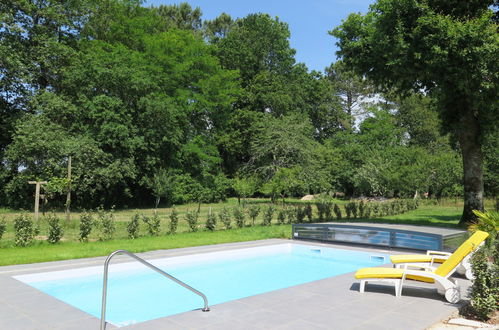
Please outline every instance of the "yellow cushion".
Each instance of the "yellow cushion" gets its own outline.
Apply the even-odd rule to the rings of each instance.
[[[427,263],[431,262],[432,258],[432,256],[428,255],[418,255],[414,254],[416,255],[394,255],[390,256],[391,262],[395,264],[398,263],[404,263],[423,262],[427,262]],[[435,257],[434,262],[439,263],[443,263],[446,259],[436,258]]]
[[[374,279],[379,278],[392,278],[396,279],[398,278],[402,278],[405,269],[394,268],[378,267],[372,267],[370,268],[363,268],[358,270],[355,274],[355,278],[359,279],[372,278]],[[407,279],[425,282],[434,283],[434,281],[432,278],[428,278],[423,276],[407,275],[406,278]]]
[[[488,233],[481,231],[477,231],[467,240],[441,265],[435,270],[436,274],[444,277],[453,269],[470,253],[478,247],[480,243],[484,241],[489,235]]]

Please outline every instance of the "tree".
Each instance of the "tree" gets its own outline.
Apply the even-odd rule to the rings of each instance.
[[[464,2],[455,0],[447,1],[380,0],[372,6],[366,15],[352,14],[341,25],[329,33],[338,38],[339,49],[338,54],[347,65],[359,74],[365,75],[376,84],[387,89],[395,88],[401,91],[411,90],[432,95],[438,102],[438,107],[446,128],[457,136],[461,147],[464,171],[464,208],[460,223],[473,222],[476,218],[472,209],[483,210],[483,174],[482,167],[483,159],[481,139],[484,131],[497,124],[498,116],[499,69],[498,64],[499,37],[497,24],[493,19],[493,12],[489,8],[494,1],[478,1]]]

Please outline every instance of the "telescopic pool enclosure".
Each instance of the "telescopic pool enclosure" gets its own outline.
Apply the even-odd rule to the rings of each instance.
[[[467,231],[456,229],[438,227],[390,224],[379,224],[355,222],[350,222],[346,223],[309,223],[293,224],[292,228],[293,238],[297,239],[336,243],[343,243],[368,245],[389,248],[407,249],[416,250],[433,250],[452,251],[464,241],[468,236]]]

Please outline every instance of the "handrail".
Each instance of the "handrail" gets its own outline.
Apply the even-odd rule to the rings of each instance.
[[[105,330],[106,324],[105,320],[106,310],[107,290],[108,274],[108,270],[110,261],[115,255],[120,254],[125,254],[135,259],[144,265],[166,277],[203,298],[204,302],[204,306],[202,310],[204,312],[210,311],[207,298],[204,294],[185,283],[179,280],[173,276],[169,274],[149,263],[143,259],[130,252],[126,250],[116,250],[109,255],[106,260],[104,264],[103,291],[102,297],[101,318],[100,329]]]

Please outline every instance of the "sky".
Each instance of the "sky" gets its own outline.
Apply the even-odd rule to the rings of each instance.
[[[375,0],[186,0],[182,1],[174,0],[146,0],[143,6],[158,6],[162,4],[169,5],[187,2],[194,8],[199,6],[202,11],[204,20],[212,20],[224,12],[230,15],[233,19],[247,16],[251,13],[267,13],[273,17],[278,17],[280,21],[287,23],[291,33],[290,44],[296,51],[296,61],[305,63],[310,70],[324,71],[324,69],[336,60],[336,53],[335,39],[327,33],[339,24],[351,13],[366,13],[369,6]]]

